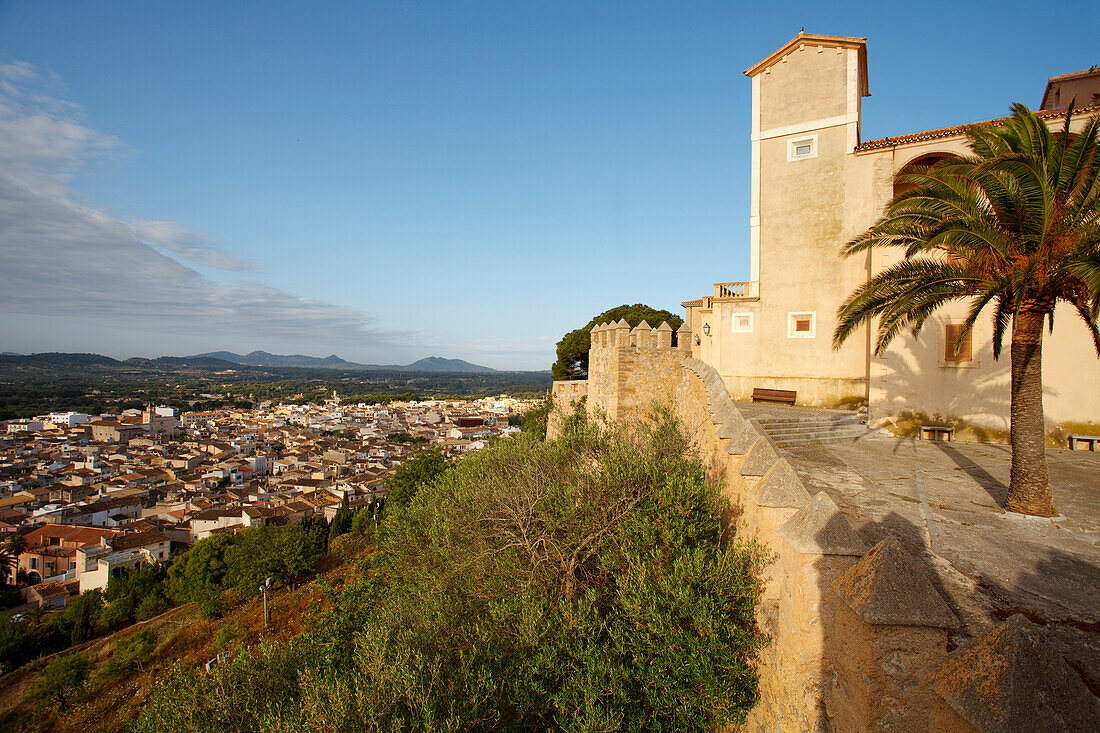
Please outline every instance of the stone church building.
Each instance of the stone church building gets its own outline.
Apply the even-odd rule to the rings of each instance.
[[[909,411],[954,418],[995,430],[1008,429],[1010,371],[1007,340],[1000,361],[993,360],[991,321],[983,315],[969,342],[954,349],[956,327],[964,319],[967,303],[958,303],[929,319],[919,337],[898,336],[883,359],[873,355],[870,328],[852,336],[838,352],[831,347],[838,306],[852,291],[892,261],[881,251],[842,260],[840,247],[873,224],[894,194],[893,175],[910,164],[927,164],[950,154],[967,152],[963,125],[873,140],[861,139],[861,108],[869,92],[866,38],[800,34],[749,69],[752,100],[750,242],[749,280],[714,284],[713,294],[684,303],[692,338],[692,355],[718,371],[734,399],[749,399],[754,388],[796,389],[798,404],[833,407],[867,403],[874,419]],[[1089,334],[1071,307],[1058,307],[1055,330],[1044,339],[1044,407],[1051,424],[1100,422],[1100,365]],[[1100,114],[1100,69],[1051,78],[1043,95],[1040,115],[1052,126],[1062,125],[1069,100],[1075,96],[1080,116]]]

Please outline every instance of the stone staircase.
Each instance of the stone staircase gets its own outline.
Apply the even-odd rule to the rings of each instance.
[[[760,414],[745,416],[755,420],[780,448],[854,441],[878,433],[867,427],[865,414],[853,412],[831,411],[799,411],[795,408],[791,410],[791,414],[783,414],[778,410],[769,410]]]

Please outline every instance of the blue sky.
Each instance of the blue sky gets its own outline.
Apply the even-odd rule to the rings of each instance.
[[[428,355],[457,357],[503,369],[547,369],[558,337],[608,307],[638,301],[680,312],[679,302],[711,292],[711,283],[748,277],[749,82],[741,72],[799,32],[867,36],[871,98],[864,101],[864,139],[996,117],[1017,100],[1037,106],[1047,77],[1100,64],[1098,3],[1059,3],[1050,22],[1033,3],[785,3],[744,10],[739,2],[529,3],[29,2],[0,0],[0,351],[91,351],[124,357],[226,350],[328,355],[372,363],[403,363]]]

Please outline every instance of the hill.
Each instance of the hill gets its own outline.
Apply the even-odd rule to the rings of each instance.
[[[431,356],[419,360],[402,368],[412,371],[436,371],[459,372],[486,372],[497,371],[491,368],[470,363],[460,359],[450,359]]]
[[[468,372],[490,372],[495,370],[489,367],[478,365],[459,359],[450,359],[434,356],[427,357],[407,365],[388,365],[364,364],[347,361],[333,354],[323,358],[296,354],[292,355],[282,355],[261,351],[254,351],[246,355],[241,355],[227,351],[216,351],[183,358],[188,359],[211,358],[242,365],[274,367],[381,370]]]
[[[338,556],[325,557],[317,577],[295,588],[281,588],[269,595],[270,632],[263,629],[263,604],[257,597],[233,608],[221,619],[203,618],[195,602],[175,607],[158,616],[65,650],[62,654],[77,652],[92,660],[93,668],[82,703],[61,711],[54,708],[40,709],[28,696],[52,656],[40,659],[0,677],[0,731],[44,731],[82,733],[89,730],[117,732],[130,730],[131,724],[148,701],[156,683],[178,665],[196,668],[226,650],[232,657],[263,642],[286,642],[304,631],[310,613],[329,606],[322,588],[324,583],[341,584],[351,568]],[[152,629],[157,643],[150,659],[140,665],[119,666],[114,657],[121,644],[144,629]],[[359,543],[352,551],[353,558],[371,550]]]
[[[287,355],[274,354],[261,350],[257,350],[243,356],[232,352],[224,351],[211,352],[183,358],[213,358],[243,365],[258,366],[314,368],[382,368],[372,365],[363,365],[347,361],[335,355],[321,358],[297,354]]]

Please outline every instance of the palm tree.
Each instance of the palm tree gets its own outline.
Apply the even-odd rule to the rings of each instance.
[[[26,549],[27,543],[26,538],[21,534],[16,533],[9,536],[6,541],[9,551],[16,556],[20,555]]]
[[[0,548],[0,586],[6,586],[10,574],[14,571],[18,563],[18,556],[14,554],[6,548]]]
[[[860,325],[878,319],[875,355],[883,355],[892,339],[904,328],[917,335],[928,318],[945,304],[960,300],[970,302],[967,317],[960,329],[956,346],[964,341],[987,306],[992,317],[994,358],[1000,358],[1005,333],[1011,333],[1010,440],[1012,451],[1011,478],[1005,509],[1047,517],[1055,514],[1046,460],[1041,365],[1044,324],[1053,328],[1054,307],[1061,301],[1070,304],[1085,322],[1100,355],[1100,332],[1096,323],[1100,306],[1100,116],[1095,115],[1071,135],[1072,106],[1060,131],[1054,133],[1025,105],[1015,104],[1010,117],[998,122],[971,126],[966,132],[971,154],[905,170],[895,175],[895,184],[904,187],[887,206],[880,220],[842,248],[846,257],[875,248],[899,248],[905,256],[858,287],[839,308],[833,348],[838,348]]]

